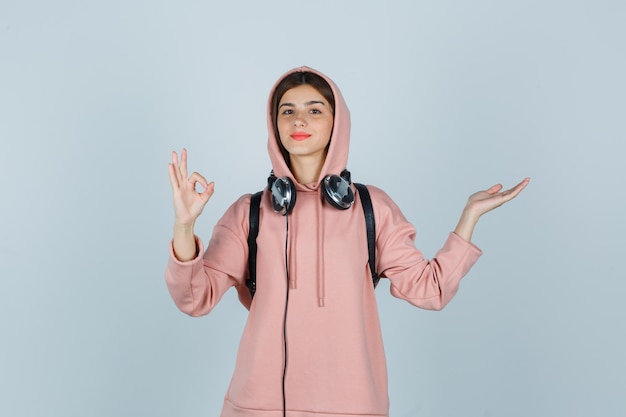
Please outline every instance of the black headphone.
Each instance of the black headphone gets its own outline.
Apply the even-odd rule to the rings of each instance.
[[[351,182],[351,173],[346,169],[339,175],[328,175],[322,181],[322,193],[326,201],[334,207],[338,209],[343,210],[350,208],[354,202],[354,193],[350,186]],[[272,170],[268,179],[268,188],[271,192],[270,195],[274,211],[282,215],[290,214],[295,206],[296,200],[296,190],[295,185],[289,177],[284,177],[276,178]]]

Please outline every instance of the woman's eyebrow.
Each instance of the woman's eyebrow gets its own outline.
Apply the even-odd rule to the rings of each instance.
[[[305,102],[304,105],[307,106],[313,105],[316,104],[320,104],[325,106],[325,103],[322,101],[314,100],[310,100],[312,101]],[[291,107],[295,107],[295,104],[287,102],[285,103],[280,104],[279,108],[283,107],[284,106]]]

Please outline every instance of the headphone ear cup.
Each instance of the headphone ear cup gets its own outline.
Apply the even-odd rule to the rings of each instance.
[[[324,178],[322,186],[322,192],[326,201],[336,208],[342,210],[350,208],[353,204],[355,199],[353,191],[350,186],[350,181],[342,176],[334,175],[330,175]]]
[[[280,177],[272,181],[270,188],[272,204],[274,211],[284,216],[290,213],[295,205],[296,199],[296,190],[293,181],[287,177]]]

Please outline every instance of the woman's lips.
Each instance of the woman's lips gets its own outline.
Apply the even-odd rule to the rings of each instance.
[[[297,132],[290,135],[291,138],[297,141],[301,141],[306,139],[310,137],[312,135],[302,132]]]

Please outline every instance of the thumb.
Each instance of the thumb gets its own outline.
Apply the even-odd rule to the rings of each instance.
[[[503,184],[495,184],[485,191],[490,194],[495,194],[501,190],[503,186],[501,185]]]
[[[200,195],[201,198],[206,204],[214,193],[214,187],[215,185],[213,181],[207,184],[205,189]]]

